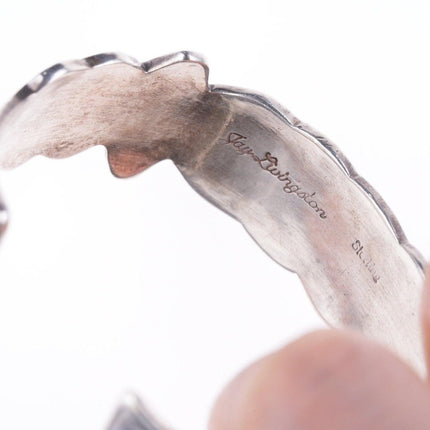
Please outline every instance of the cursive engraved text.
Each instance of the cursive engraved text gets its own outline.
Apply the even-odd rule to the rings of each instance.
[[[282,183],[282,189],[285,193],[294,195],[300,199],[317,213],[321,219],[327,219],[326,211],[319,205],[315,196],[316,192],[311,193],[303,190],[291,176],[289,171],[281,170],[277,157],[272,156],[271,152],[266,152],[263,157],[258,156],[250,146],[246,143],[247,137],[235,132],[230,132],[226,139],[222,139],[219,143],[232,146],[237,154],[241,156],[243,155],[248,156],[261,167],[260,168],[275,177],[278,181]]]

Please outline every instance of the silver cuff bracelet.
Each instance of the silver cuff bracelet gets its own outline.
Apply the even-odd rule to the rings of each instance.
[[[142,63],[124,55],[102,54],[75,61],[56,64],[38,75],[18,92],[0,114],[0,167],[13,169],[37,154],[57,158],[68,157],[96,145],[105,145],[111,173],[120,178],[134,176],[162,159],[171,159],[191,186],[207,200],[240,222],[260,246],[274,261],[298,275],[318,312],[330,326],[341,328],[352,328],[385,345],[405,360],[420,373],[424,374],[424,357],[420,340],[419,307],[425,260],[409,243],[394,215],[378,193],[360,176],[334,144],[272,100],[260,94],[242,89],[208,84],[208,68],[201,56],[184,51]],[[111,425],[110,430],[140,430],[161,429],[134,397],[120,407]],[[4,232],[7,221],[6,210],[0,199],[0,233]]]

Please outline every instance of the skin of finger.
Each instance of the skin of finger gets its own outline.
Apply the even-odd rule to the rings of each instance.
[[[379,430],[422,430],[430,428],[430,389],[406,364],[386,350],[356,333],[327,330],[310,334],[251,365],[229,384],[219,397],[212,412],[209,425],[210,430]]]
[[[422,319],[423,334],[424,350],[426,355],[427,369],[430,369],[430,265],[428,265],[426,269],[426,274],[423,291],[422,300],[422,307],[421,311]],[[429,379],[429,372],[427,372],[427,379]]]

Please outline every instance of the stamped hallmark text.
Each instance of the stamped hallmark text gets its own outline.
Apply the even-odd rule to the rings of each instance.
[[[248,156],[259,165],[261,169],[274,176],[278,181],[282,183],[282,189],[285,193],[294,195],[300,199],[317,213],[321,219],[326,219],[327,217],[326,211],[319,205],[315,196],[316,192],[311,193],[303,190],[292,178],[289,171],[281,171],[277,158],[272,156],[270,152],[266,152],[263,157],[258,156],[250,146],[245,143],[247,137],[235,132],[230,132],[226,139],[219,140],[221,144],[230,145],[234,148],[235,152],[239,155],[243,155]]]
[[[364,251],[364,248],[361,243],[360,240],[354,240],[356,241],[352,243],[352,247],[356,254],[360,259],[370,273],[374,282],[377,283],[380,278],[380,277],[377,273],[376,268],[371,256]]]

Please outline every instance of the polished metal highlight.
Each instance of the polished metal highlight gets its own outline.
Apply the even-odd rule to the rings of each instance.
[[[0,241],[7,227],[8,217],[8,213],[5,205],[0,194]]]
[[[354,169],[342,153],[326,138],[265,96],[237,88],[208,85],[208,67],[199,55],[184,51],[142,63],[123,55],[103,54],[76,61],[57,64],[41,73],[19,91],[0,115],[0,163],[2,168],[13,168],[39,154],[55,158],[68,157],[95,145],[105,145],[112,174],[122,178],[136,175],[162,159],[171,159],[192,187],[209,201],[239,221],[267,254],[287,269],[297,273],[317,310],[328,323],[335,327],[356,329],[389,347],[423,375],[424,365],[419,318],[419,308],[424,260],[408,242],[394,215],[380,196]]]
[[[159,424],[149,411],[145,407],[138,397],[133,394],[127,394],[116,411],[107,430],[168,430],[160,424]]]

